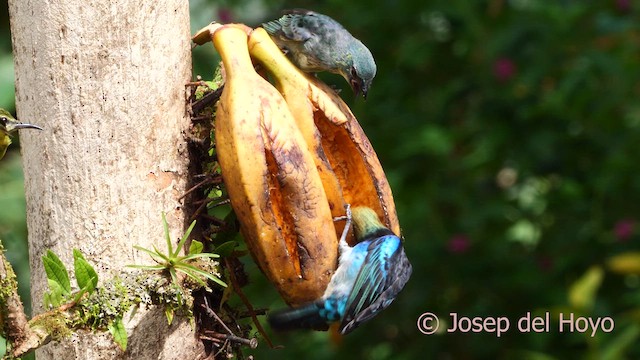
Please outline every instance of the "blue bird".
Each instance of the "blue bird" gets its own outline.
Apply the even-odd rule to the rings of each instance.
[[[381,223],[376,213],[368,207],[355,207],[351,212],[347,205],[347,223],[339,243],[340,254],[339,265],[321,299],[300,307],[280,310],[269,315],[268,320],[273,329],[280,330],[289,330],[299,328],[307,328],[319,330],[327,330],[330,324],[340,322],[339,332],[346,335],[364,322],[372,318],[378,313],[390,305],[396,296],[404,288],[413,270],[403,248],[401,239]],[[358,242],[354,247],[350,247],[345,240],[353,218],[355,234]]]
[[[287,10],[281,18],[262,24],[263,28],[269,33],[276,44],[281,48],[285,49],[289,58],[302,70],[306,72],[314,72],[327,71],[341,75],[350,85],[356,96],[361,92],[365,99],[376,74],[377,68],[373,56],[368,48],[331,17],[311,11],[302,9]]]

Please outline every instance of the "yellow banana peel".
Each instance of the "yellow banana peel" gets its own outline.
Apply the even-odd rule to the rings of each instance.
[[[249,250],[261,269],[278,290],[286,302],[294,306],[317,299],[322,295],[337,265],[339,237],[344,227],[342,222],[333,222],[333,217],[344,215],[344,204],[373,208],[388,228],[399,235],[400,230],[391,190],[375,151],[349,108],[331,88],[313,76],[300,71],[282,53],[263,29],[251,29],[241,24],[211,24],[197,33],[192,40],[200,45],[211,39],[221,56],[225,73],[225,87],[218,102],[215,123],[216,146],[219,162],[232,206],[237,215]],[[276,89],[255,71],[251,58],[261,63],[272,76]]]
[[[302,72],[287,59],[264,29],[256,28],[250,33],[248,46],[251,56],[261,62],[276,78],[276,86],[285,98],[290,107],[307,115],[317,110],[329,121],[338,125],[354,120],[354,116],[349,108],[334,90],[313,76]],[[298,113],[294,112],[294,117]]]
[[[320,86],[325,85],[311,76],[300,72],[281,52],[264,29],[258,27],[250,35],[248,44],[250,55],[262,63],[265,68],[274,75],[275,85],[284,98],[300,129],[306,142],[308,150],[313,156],[322,181],[333,217],[344,215],[345,202],[341,186],[322,147],[320,134],[314,123],[314,115],[324,117],[323,121],[330,121],[338,124],[342,124],[355,119],[352,113],[335,92],[331,91],[324,91]],[[344,223],[340,222],[336,224],[336,232],[339,237],[344,227]]]
[[[390,229],[399,235],[400,230],[391,190],[381,165],[373,148],[358,122],[348,107],[335,91],[313,76],[302,72],[289,61],[271,39],[267,32],[260,27],[251,32],[248,45],[251,56],[263,64],[274,77],[277,89],[281,92],[306,140],[309,150],[314,156],[316,164],[320,171],[323,182],[334,216],[344,213],[344,202],[355,206],[366,206],[372,208]],[[336,226],[338,237],[342,231],[342,226]]]
[[[317,169],[284,99],[270,84],[256,73],[248,53],[246,33],[237,27],[222,26],[212,34],[214,45],[222,57],[226,77],[225,86],[218,104],[215,123],[216,147],[224,181],[249,249],[263,271],[289,304],[298,304],[310,301],[323,293],[337,264],[337,242],[331,214]]]

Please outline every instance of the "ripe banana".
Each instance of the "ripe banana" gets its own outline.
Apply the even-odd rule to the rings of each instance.
[[[218,104],[215,122],[216,149],[223,177],[233,208],[237,215],[250,252],[261,269],[278,290],[286,302],[294,306],[320,298],[337,266],[338,242],[345,224],[332,221],[332,217],[344,214],[344,204],[373,208],[387,227],[399,235],[400,230],[391,191],[379,161],[367,137],[349,108],[331,88],[313,76],[302,72],[289,62],[263,29],[253,29],[241,24],[212,24],[195,34],[193,41],[200,45],[211,39],[221,56],[225,73],[225,87]],[[261,63],[273,76],[277,90],[254,70],[251,57]]]
[[[249,36],[249,49],[251,56],[265,66],[273,76],[277,87],[285,99],[301,130],[320,173],[333,216],[343,215],[344,202],[356,206],[364,206],[374,209],[378,215],[394,233],[399,234],[400,230],[391,190],[381,165],[374,150],[364,132],[348,107],[332,89],[315,77],[301,71],[287,59],[264,29],[256,28]],[[343,224],[336,223],[337,238],[342,232]],[[355,239],[350,238],[352,246]]]
[[[322,181],[332,215],[336,217],[343,215],[346,203],[344,199],[341,184],[332,169],[321,143],[321,136],[314,123],[314,112],[339,125],[355,119],[350,110],[333,91],[326,92],[318,86],[325,85],[319,81],[317,86],[311,77],[298,71],[284,56],[264,29],[258,27],[249,36],[249,47],[250,55],[262,63],[275,77],[275,85],[284,98],[306,142],[308,150],[313,156]],[[336,222],[336,231],[338,238],[344,227],[344,222]]]
[[[302,135],[282,96],[265,80],[255,72],[247,47],[247,33],[238,26],[218,26],[209,29],[215,48],[221,55],[225,72],[225,87],[218,103],[215,122],[216,147],[224,181],[234,210],[241,224],[241,229],[251,253],[262,270],[279,291],[287,303],[295,305],[310,301],[322,295],[336,267],[337,259],[337,241],[330,209],[320,176]]]

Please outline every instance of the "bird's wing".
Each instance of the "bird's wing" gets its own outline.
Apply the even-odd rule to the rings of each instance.
[[[316,12],[309,10],[301,8],[296,8],[292,9],[288,9],[283,11],[282,14],[285,15],[313,15],[317,14]]]
[[[311,11],[304,12],[296,10],[291,11],[286,13],[278,19],[263,24],[263,28],[270,34],[278,37],[285,41],[290,41],[304,43],[315,35],[313,32],[313,26],[308,26],[310,21],[314,25],[315,23],[316,13],[310,12]]]
[[[263,28],[270,34],[278,46],[287,50],[298,66],[305,71],[324,71],[337,72],[350,53],[350,49],[347,45],[353,40],[351,35],[338,23],[328,16],[304,9],[293,9],[285,12],[283,16],[278,19],[262,24]]]
[[[369,247],[369,251],[362,267],[356,279],[352,290],[347,301],[347,308],[340,327],[341,334],[347,334],[361,323],[370,319],[380,311],[389,306],[395,297],[402,289],[410,277],[412,269],[399,238],[393,235],[388,235],[373,240]]]

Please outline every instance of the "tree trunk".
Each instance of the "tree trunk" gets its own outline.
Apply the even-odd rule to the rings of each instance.
[[[16,107],[20,120],[43,126],[44,132],[24,132],[21,137],[24,166],[32,279],[31,290],[35,314],[43,311],[42,301],[47,283],[41,260],[43,252],[50,248],[72,269],[72,248],[78,248],[95,267],[103,280],[125,270],[124,265],[150,263],[149,257],[134,250],[132,245],[165,249],[161,213],[166,212],[173,239],[181,235],[185,226],[185,210],[180,198],[188,183],[188,155],[183,134],[190,124],[185,111],[185,84],[191,77],[190,39],[188,2],[183,0],[29,0],[9,0],[9,7],[16,76]],[[74,334],[70,340],[47,345],[37,353],[39,359],[194,359],[202,350],[188,322],[175,320],[169,327],[162,311],[140,309],[132,319],[124,318],[129,336],[129,347],[124,355],[107,334],[93,335],[86,332]]]

